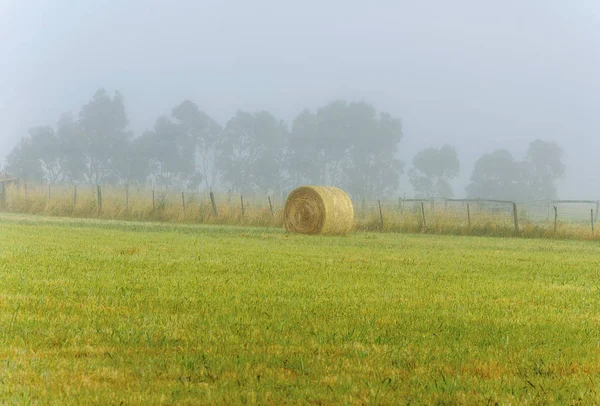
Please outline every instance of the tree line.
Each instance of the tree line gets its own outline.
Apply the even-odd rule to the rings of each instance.
[[[59,182],[97,184],[135,183],[171,187],[213,189],[217,187],[241,193],[256,192],[281,193],[301,184],[332,184],[342,187],[355,197],[364,199],[391,196],[397,193],[405,166],[398,156],[400,143],[403,138],[401,121],[365,102],[335,101],[315,110],[303,110],[290,125],[266,111],[253,112],[239,111],[223,125],[201,110],[194,102],[186,100],[174,107],[169,114],[157,118],[153,128],[136,137],[130,130],[123,95],[99,89],[75,117],[72,113],[63,114],[54,126],[32,127],[6,158],[5,171],[24,180],[54,184]],[[482,156],[476,165],[467,191],[470,196],[515,198],[533,195],[537,197],[552,197],[556,194],[555,181],[565,172],[561,160],[562,150],[555,144],[539,140],[532,143],[524,161],[515,161],[506,150]],[[452,196],[451,180],[459,175],[460,167],[456,149],[448,144],[438,148],[428,148],[415,155],[408,175],[415,192],[421,197]]]
[[[555,143],[538,139],[530,143],[525,157],[521,160],[515,159],[510,152],[504,149],[500,149],[482,155],[476,162],[473,169],[470,181],[466,189],[467,197],[503,200],[522,201],[552,199],[557,197],[556,181],[564,175],[563,149]],[[460,165],[455,148],[449,145],[445,145],[440,148],[428,148],[416,154],[412,162],[414,167],[408,171],[410,181],[418,197],[428,198],[437,197],[453,197],[450,181],[459,175]]]

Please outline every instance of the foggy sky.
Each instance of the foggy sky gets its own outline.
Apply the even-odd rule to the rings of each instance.
[[[400,146],[401,158],[408,163],[421,148],[449,143],[457,147],[462,165],[460,179],[454,183],[455,193],[462,197],[475,160],[482,154],[504,146],[520,160],[529,142],[537,138],[556,141],[566,150],[567,176],[558,189],[560,197],[600,199],[600,170],[597,165],[600,136],[600,6],[596,0],[509,0],[493,2],[459,0],[447,1],[288,1],[112,0],[0,0],[0,157],[4,157],[30,126],[54,124],[62,112],[79,110],[99,87],[123,92],[132,128],[138,134],[152,126],[155,119],[188,97],[223,124],[238,108],[252,111],[266,109],[289,122],[305,107],[316,108],[336,99],[365,100],[403,120],[405,137]],[[403,178],[402,190],[412,194],[407,178]]]

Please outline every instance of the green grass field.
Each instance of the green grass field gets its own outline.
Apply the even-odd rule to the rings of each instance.
[[[459,404],[600,404],[600,249],[599,242],[363,233],[345,237],[312,237],[288,235],[280,229],[127,223],[0,215],[0,403],[105,404],[242,403]]]

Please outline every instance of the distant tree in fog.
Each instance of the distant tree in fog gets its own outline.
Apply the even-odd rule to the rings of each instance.
[[[79,117],[79,125],[81,129],[77,143],[80,149],[81,156],[77,159],[79,167],[75,168],[80,178],[87,183],[94,184],[100,184],[107,181],[118,181],[118,167],[124,157],[122,152],[127,150],[128,145],[133,135],[126,130],[128,125],[128,120],[123,101],[123,97],[118,91],[111,97],[104,89],[100,89],[95,94],[90,102],[82,107]]]
[[[61,150],[61,145],[52,127],[37,127],[29,130],[31,140],[32,152],[36,158],[40,161],[45,179],[48,183],[53,184],[61,180],[63,175],[63,169],[64,155]]]
[[[484,198],[504,200],[525,200],[530,198],[530,193],[528,189],[529,170],[529,166],[526,162],[520,161],[516,161],[507,150],[501,149],[488,154],[481,156],[475,164],[470,183],[467,187],[467,193],[470,198]]]
[[[408,173],[410,181],[418,197],[430,198],[435,197],[453,197],[453,192],[449,181],[459,175],[460,168],[460,164],[456,150],[453,146],[448,145],[444,145],[440,148],[428,148],[417,153],[412,161],[413,167]]]
[[[200,182],[200,175],[196,170],[194,159],[194,142],[183,126],[174,122],[169,118],[164,116],[157,119],[154,130],[145,132],[140,139],[136,141],[137,151],[147,158],[149,175],[152,181],[164,186],[178,185],[182,187],[187,186],[196,187]]]
[[[565,167],[562,161],[562,149],[556,143],[539,140],[530,143],[527,154],[524,160],[520,161],[515,160],[507,150],[497,150],[490,154],[485,154],[476,162],[471,179],[471,183],[467,186],[467,193],[469,197],[518,200],[556,199],[556,182],[564,173]]]
[[[147,144],[147,140],[144,136],[134,138],[128,143],[126,148],[120,152],[121,157],[116,160],[115,171],[118,175],[119,181],[128,184],[132,184],[142,185],[147,183],[151,177],[153,166],[151,146]]]
[[[24,180],[40,182],[44,180],[44,173],[42,169],[40,161],[35,156],[30,137],[23,137],[14,149],[10,152],[6,158],[6,163],[5,170],[10,174]]]
[[[86,140],[82,133],[79,122],[74,120],[73,115],[69,113],[64,113],[59,119],[56,128],[56,135],[62,156],[61,165],[64,179],[72,183],[77,183],[83,180],[83,172],[86,165],[86,161],[85,146]]]
[[[288,132],[285,123],[266,111],[251,113],[239,111],[233,118],[228,121],[224,129],[218,145],[218,166],[222,174],[222,180],[233,189],[240,192],[249,191],[269,191],[280,192],[284,186],[284,161]]]
[[[366,103],[333,102],[313,112],[306,110],[295,119],[290,133],[285,123],[266,111],[251,113],[240,111],[222,127],[188,99],[172,109],[171,115],[158,118],[153,129],[136,138],[128,130],[128,120],[122,95],[117,91],[111,96],[101,88],[81,109],[77,119],[68,113],[60,117],[55,130],[51,127],[35,127],[7,157],[7,169],[17,176],[38,181],[100,184],[105,183],[155,182],[165,186],[196,187],[203,181],[207,189],[212,190],[216,184],[241,192],[249,191],[279,193],[290,187],[305,183],[340,186],[356,197],[369,198],[383,197],[397,191],[404,164],[396,158],[399,143],[403,137],[400,121]]]
[[[320,108],[314,113],[307,110],[301,113],[293,122],[289,144],[288,168],[293,184],[309,183],[344,187],[348,191],[357,197],[372,198],[389,194],[397,189],[400,175],[403,171],[403,163],[396,158],[399,143],[403,137],[400,121],[386,114],[378,114],[374,107],[364,102],[352,103],[337,101]]]
[[[300,114],[293,123],[290,140],[290,165],[291,170],[301,182],[305,182],[323,185],[334,185],[341,186],[345,163],[348,159],[348,153],[352,145],[349,130],[348,117],[346,113],[348,103],[337,101],[318,109],[315,114],[307,110]]]
[[[326,153],[327,141],[324,136],[320,138],[317,115],[305,109],[293,122],[288,143],[288,155],[286,161],[286,165],[288,170],[291,175],[293,186],[297,186],[304,183],[321,184],[325,184],[327,168],[326,163],[327,157]]]
[[[343,186],[353,195],[366,199],[371,199],[388,196],[396,192],[399,186],[400,176],[404,171],[404,163],[397,158],[398,146],[403,137],[400,119],[396,119],[385,113],[377,114],[375,109],[370,104],[358,103],[353,106],[362,113],[358,113],[349,108],[348,114],[357,121],[351,124],[352,146],[349,151],[349,160],[346,161]]]
[[[219,167],[217,163],[217,157],[219,138],[222,132],[222,128],[216,121],[200,110],[196,104],[187,99],[172,110],[172,115],[176,121],[183,129],[193,142],[195,150],[195,160],[203,177],[205,185],[207,190],[212,190],[219,177]]]
[[[7,156],[7,170],[17,176],[30,180],[41,181],[45,181],[52,184],[56,183],[64,179],[64,164],[65,158],[62,149],[62,145],[53,128],[48,126],[30,128],[28,136],[24,137],[16,148]]]
[[[565,166],[562,161],[563,149],[555,143],[544,141],[538,139],[530,143],[525,160],[529,165],[530,172],[529,175],[529,189],[534,199],[551,199],[556,198],[557,194],[556,181],[564,175],[565,170]]]

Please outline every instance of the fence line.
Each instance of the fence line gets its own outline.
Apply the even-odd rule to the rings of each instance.
[[[165,188],[147,188],[125,185],[121,187],[97,185],[93,187],[58,185],[39,185],[22,183],[12,179],[0,181],[0,207],[5,211],[69,216],[170,221],[207,222],[221,222],[232,224],[281,225],[285,196],[278,193],[260,195],[254,192],[249,202],[241,194],[236,204],[232,190],[222,194],[204,190],[172,190]],[[593,236],[600,205],[600,200],[551,199],[521,202],[497,199],[453,198],[412,198],[400,197],[396,199],[361,200],[360,205],[354,204],[357,228],[368,230],[431,232],[471,234],[486,233],[493,235],[531,235],[533,229],[538,234],[563,236],[572,233],[582,233]]]

